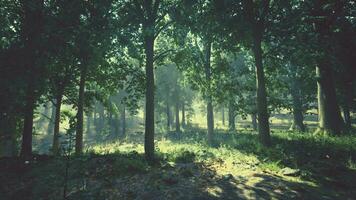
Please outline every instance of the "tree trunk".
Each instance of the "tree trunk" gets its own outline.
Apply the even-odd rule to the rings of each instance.
[[[123,106],[121,114],[122,131],[122,137],[125,138],[126,136],[126,110],[125,105],[121,105]]]
[[[333,76],[331,67],[327,61],[317,66],[316,71],[317,76],[318,96],[318,103],[319,125],[319,129],[316,131],[319,132],[329,134],[336,135],[340,134],[342,130],[342,119],[340,111],[337,102],[335,89],[333,81]]]
[[[257,121],[257,117],[256,113],[252,113],[251,115],[252,125],[254,131],[257,131],[258,125]]]
[[[87,68],[88,67],[83,65],[81,71],[80,77],[79,92],[78,104],[77,119],[76,135],[75,152],[76,155],[81,155],[83,151],[83,112],[84,108],[85,88],[86,76]]]
[[[33,117],[35,106],[36,101],[36,97],[37,77],[40,70],[36,61],[40,57],[41,51],[40,47],[41,35],[43,24],[43,9],[44,1],[41,0],[37,1],[25,1],[22,3],[24,15],[23,24],[23,28],[20,34],[24,42],[25,58],[25,65],[27,80],[26,96],[24,110],[24,123],[22,137],[21,151],[20,156],[27,159],[32,157],[32,144],[33,122]]]
[[[33,122],[33,117],[35,105],[34,88],[34,83],[30,83],[27,93],[26,103],[25,107],[24,118],[24,125],[23,129],[22,140],[21,151],[20,156],[26,159],[28,159],[32,157],[32,142]]]
[[[222,117],[222,125],[225,126],[225,111],[223,106],[221,111]]]
[[[171,117],[169,104],[167,101],[166,108],[167,122],[167,131],[170,131],[171,123]]]
[[[211,144],[213,143],[214,125],[213,107],[212,103],[211,88],[210,83],[211,85],[211,61],[210,63],[211,55],[211,42],[208,40],[207,40],[205,48],[205,73],[208,86],[207,97],[206,96],[207,104],[207,131],[208,143]]]
[[[55,104],[56,105],[55,101],[56,101],[54,98],[51,106],[51,116],[49,120],[47,130],[47,134],[50,135],[53,133],[54,128],[55,114],[56,113],[55,106],[56,108]]]
[[[145,68],[146,74],[146,90],[145,123],[145,143],[144,147],[145,151],[145,155],[148,160],[154,160],[154,71],[153,67],[154,57],[154,22],[149,20],[149,23],[145,25],[146,30],[145,41],[146,66]]]
[[[176,132],[181,132],[180,127],[179,111],[179,102],[177,99],[175,109],[175,116],[176,114],[175,120]]]
[[[183,129],[186,125],[185,112],[185,103],[183,100],[182,105],[182,123]]]
[[[63,97],[61,91],[60,94],[58,94],[56,98],[55,111],[54,129],[52,149],[53,155],[55,155],[55,156],[59,154],[59,150],[60,146],[59,139],[60,121],[60,114],[61,110],[62,100]]]
[[[293,130],[297,129],[296,130],[303,132],[305,132],[305,126],[303,122],[304,120],[302,104],[301,99],[301,90],[299,81],[297,77],[294,76],[296,75],[292,75],[291,86],[291,93],[293,105],[293,123],[291,129]]]
[[[92,123],[92,114],[91,112],[87,112],[87,116],[86,129],[86,133],[88,137],[91,137],[92,135],[91,127]]]
[[[229,130],[231,131],[235,131],[236,128],[235,123],[235,113],[231,102],[230,104],[229,102],[228,115]]]
[[[256,75],[257,97],[257,102],[258,124],[258,130],[261,143],[265,146],[269,146],[271,145],[270,138],[269,118],[267,110],[267,95],[265,83],[265,79],[263,66],[262,53],[261,42],[262,36],[262,32],[259,31],[261,30],[255,30],[254,37],[253,53],[254,53],[256,69]]]

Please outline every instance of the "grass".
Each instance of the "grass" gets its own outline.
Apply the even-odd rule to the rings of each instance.
[[[151,199],[144,194],[162,195],[163,199],[176,190],[183,194],[201,195],[211,198],[242,198],[238,194],[247,199],[254,199],[258,197],[265,199],[328,199],[343,199],[352,198],[356,193],[351,189],[356,187],[356,136],[348,135],[339,137],[321,136],[316,136],[312,134],[272,130],[272,147],[266,148],[259,144],[257,134],[248,128],[240,129],[236,132],[216,131],[213,146],[207,145],[205,129],[193,128],[180,134],[173,133],[156,135],[156,154],[159,162],[151,166],[144,158],[144,149],[142,143],[143,135],[137,134],[131,134],[125,141],[115,142],[104,142],[87,147],[85,155],[78,157],[71,157],[68,184],[69,190],[68,199],[132,199],[136,198]],[[22,160],[0,160],[0,180],[1,184],[0,191],[5,199],[14,199],[22,197],[30,199],[61,199],[64,179],[64,170],[66,161],[65,157],[53,158],[46,156],[39,156],[37,161],[32,161],[28,164],[24,164]],[[296,174],[289,176],[284,175],[285,169],[298,170]],[[171,199],[179,199],[177,195],[173,195]]]

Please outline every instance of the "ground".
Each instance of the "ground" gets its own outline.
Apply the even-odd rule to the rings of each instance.
[[[351,135],[338,137],[314,136],[309,133],[302,133],[272,130],[272,140],[273,144],[271,148],[264,148],[258,142],[257,133],[248,129],[239,130],[235,132],[217,131],[215,135],[215,143],[212,147],[205,144],[205,130],[192,128],[184,133],[171,133],[157,136],[156,147],[157,160],[150,164],[144,159],[142,141],[142,133],[132,134],[128,139],[117,142],[105,142],[91,146],[82,157],[65,157],[54,158],[43,155],[37,155],[33,160],[28,162],[17,159],[2,159],[0,163],[1,199],[63,199],[63,191],[66,187],[65,197],[69,199],[222,199],[356,199],[356,167],[355,163],[356,153],[356,137]],[[68,168],[67,180],[65,173]]]

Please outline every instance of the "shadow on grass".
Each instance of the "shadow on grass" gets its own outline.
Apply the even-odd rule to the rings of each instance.
[[[154,165],[149,165],[141,154],[134,152],[126,154],[116,154],[100,155],[90,154],[79,157],[73,157],[70,162],[67,199],[142,199],[146,200],[167,199],[248,199],[321,199],[314,195],[315,188],[302,183],[289,182],[278,176],[260,173],[254,173],[249,178],[231,175],[223,176],[219,175],[205,164],[196,162],[182,162],[172,163],[161,159]],[[37,156],[34,160],[27,164],[19,159],[1,159],[0,184],[1,199],[63,199],[63,185],[66,159],[62,158],[56,158],[45,156]]]
[[[348,196],[356,196],[355,190],[356,186],[356,170],[349,168],[348,164],[351,162],[355,163],[356,153],[355,139],[349,136],[341,137],[329,137],[313,136],[309,134],[285,132],[280,132],[272,133],[271,137],[272,141],[272,147],[268,148],[262,147],[258,141],[258,136],[256,132],[245,130],[238,133],[227,133],[223,131],[218,131],[215,135],[215,147],[226,146],[236,149],[245,154],[253,154],[261,161],[278,163],[279,166],[292,168],[301,170],[301,178],[315,183],[321,187],[335,191]],[[176,141],[187,142],[199,140],[205,140],[206,134],[204,130],[197,129],[183,134],[177,138],[172,137],[172,141]]]

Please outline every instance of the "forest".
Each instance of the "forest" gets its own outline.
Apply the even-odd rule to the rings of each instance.
[[[75,0],[0,0],[0,200],[58,200],[97,199],[168,200],[263,199],[350,200],[356,198],[356,0]]]

